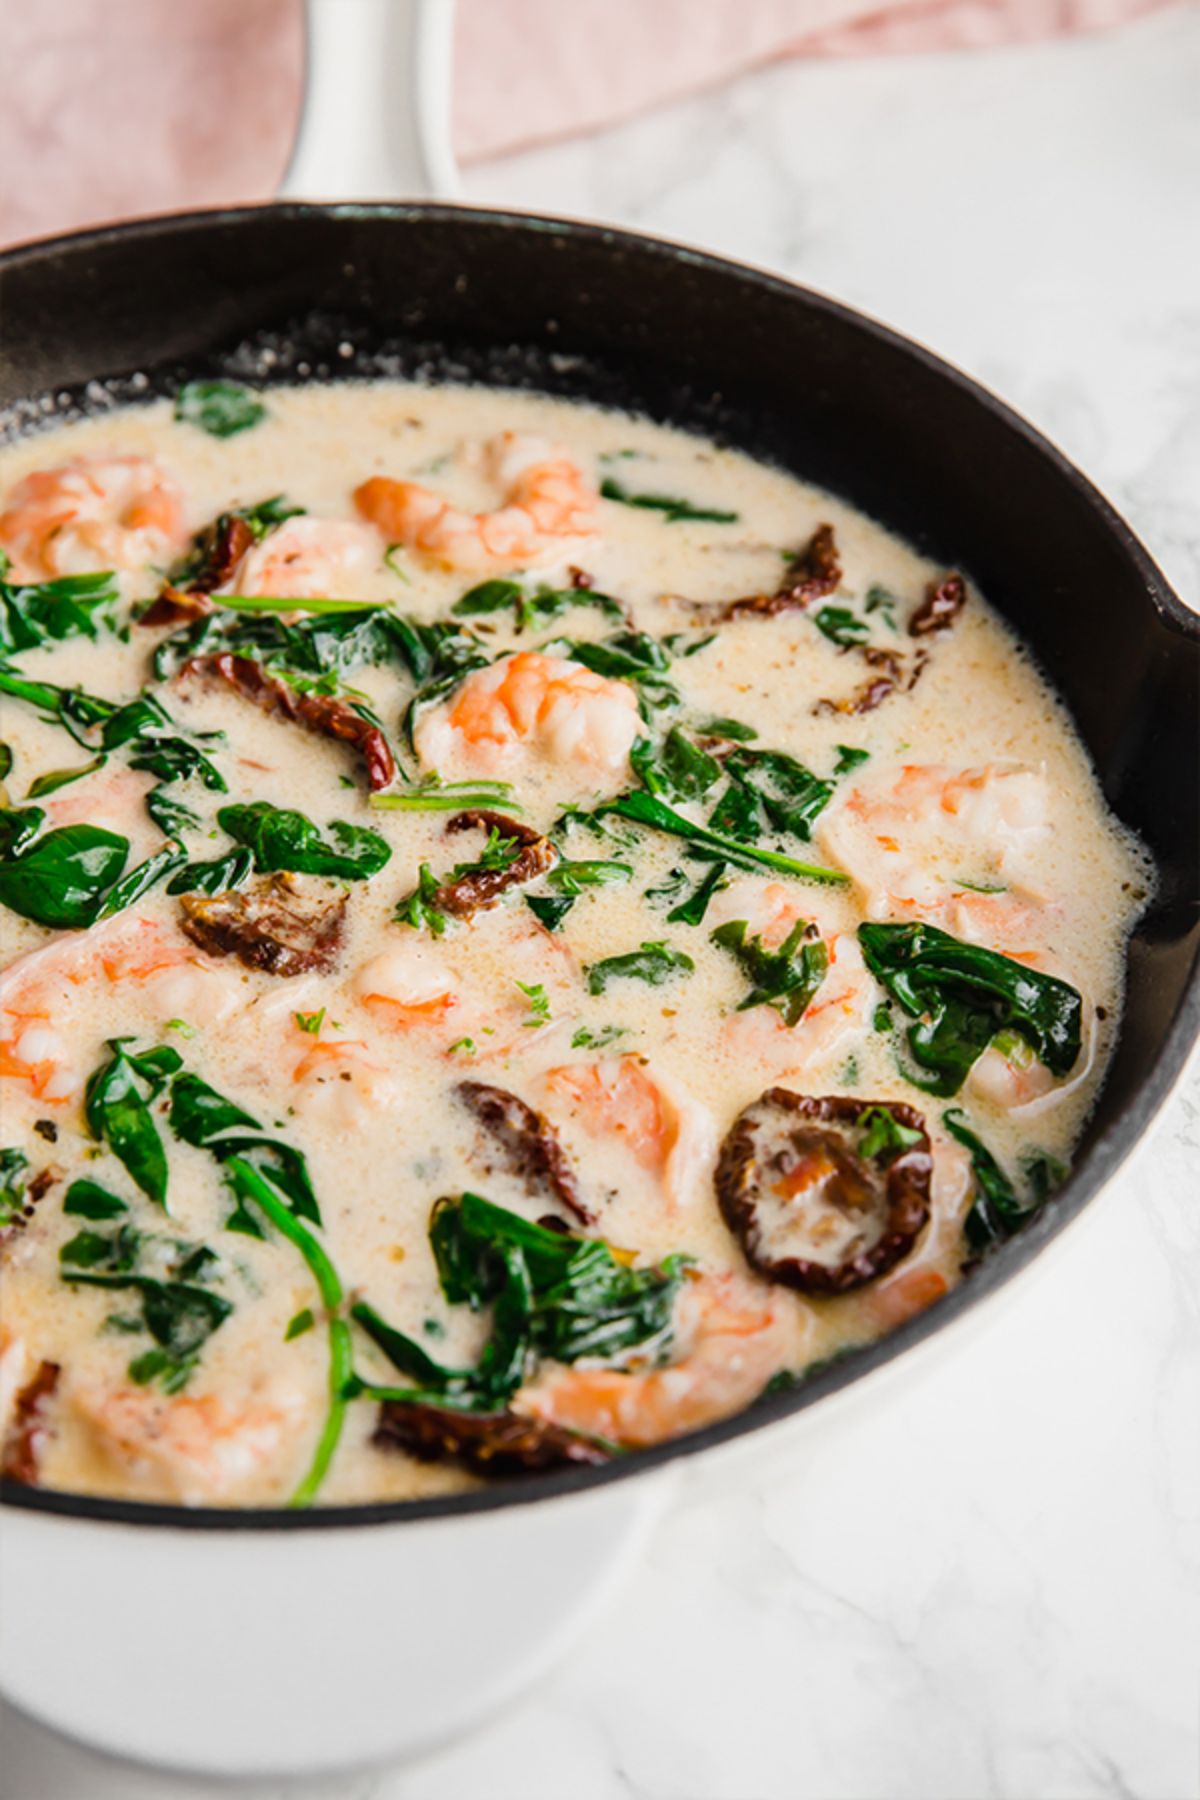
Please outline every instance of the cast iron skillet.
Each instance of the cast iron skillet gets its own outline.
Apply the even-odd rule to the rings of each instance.
[[[935,1332],[1018,1272],[1083,1208],[1142,1136],[1200,1029],[1200,620],[1184,607],[1122,520],[1063,456],[998,401],[941,361],[869,320],[788,282],[717,258],[606,228],[442,206],[278,206],[159,219],[37,244],[0,258],[0,428],[22,429],[175,387],[182,378],[227,373],[266,382],[390,373],[515,385],[627,408],[725,440],[841,494],[940,562],[965,568],[1026,641],[1075,716],[1110,805],[1154,854],[1160,884],[1129,945],[1127,1007],[1114,1060],[1067,1186],[1032,1222],[941,1302],[888,1336],[726,1422],[598,1469],[570,1469],[448,1498],[307,1511],[188,1509],[3,1487],[6,1502],[80,1518],[203,1528],[328,1527],[470,1513],[590,1487],[718,1444],[793,1415]]]

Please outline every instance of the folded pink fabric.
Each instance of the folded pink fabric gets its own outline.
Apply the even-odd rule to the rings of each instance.
[[[7,76],[0,118],[0,244],[132,215],[266,198],[274,191],[286,164],[300,102],[304,56],[301,0],[59,0],[42,4],[0,3],[0,66]],[[454,136],[464,159],[486,157],[530,143],[598,127],[733,76],[747,67],[784,56],[846,55],[983,46],[1115,26],[1170,0],[568,0],[458,0]]]
[[[503,0],[460,0],[455,99],[455,141],[463,159],[484,158],[544,139],[587,131],[719,82],[751,66],[787,56],[858,55],[984,47],[1109,28],[1168,4],[1170,0],[684,0]]]

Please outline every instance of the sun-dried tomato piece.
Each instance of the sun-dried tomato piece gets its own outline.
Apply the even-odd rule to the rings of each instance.
[[[205,527],[193,540],[193,552],[199,562],[180,588],[166,582],[153,604],[141,616],[140,623],[147,626],[167,625],[193,619],[213,610],[213,604],[207,596],[230,581],[241,560],[257,541],[247,521],[236,514],[226,513]]]
[[[738,1117],[723,1144],[714,1180],[721,1211],[753,1267],[769,1278],[809,1294],[843,1294],[887,1272],[909,1252],[929,1219],[932,1155],[923,1115],[903,1103],[801,1095],[773,1087]]]
[[[928,584],[923,602],[910,619],[908,629],[910,636],[921,637],[950,628],[965,604],[967,596],[965,583],[962,576],[956,572],[949,572],[938,582]]]
[[[790,560],[783,580],[773,593],[747,596],[726,602],[689,602],[693,609],[719,622],[748,617],[771,617],[790,610],[804,610],[815,600],[832,594],[841,582],[843,571],[832,525],[826,523],[818,526],[806,546]]]
[[[343,742],[358,752],[364,760],[371,790],[386,788],[395,777],[395,761],[383,729],[362,716],[348,701],[334,696],[301,692],[274,676],[256,661],[227,652],[189,658],[180,671],[182,677],[218,678],[269,714],[278,714],[314,733]]]
[[[880,672],[870,677],[849,695],[837,700],[824,698],[815,703],[812,710],[815,715],[861,715],[876,709],[899,685],[903,671],[903,660],[894,652],[877,646],[857,646],[858,653],[869,667]]]
[[[190,622],[215,610],[214,602],[203,592],[176,589],[167,581],[151,605],[140,616],[137,623],[147,627],[157,627]]]
[[[494,906],[508,889],[531,881],[551,867],[557,859],[557,852],[549,840],[527,825],[499,812],[488,809],[468,809],[452,816],[445,827],[448,834],[474,829],[498,832],[501,838],[512,840],[520,847],[514,857],[502,868],[473,870],[439,886],[434,903],[439,910],[460,918],[470,918],[474,912]]]
[[[496,1145],[509,1172],[521,1179],[531,1194],[550,1193],[581,1223],[592,1224],[596,1217],[583,1200],[574,1171],[550,1122],[509,1090],[467,1079],[456,1086],[459,1097]]]
[[[50,1431],[49,1414],[61,1372],[59,1363],[43,1360],[28,1383],[18,1391],[0,1455],[0,1476],[24,1485],[37,1485],[41,1453]]]
[[[326,972],[333,968],[340,946],[347,903],[347,893],[331,884],[304,885],[292,874],[279,873],[257,879],[244,889],[211,896],[184,896],[181,902],[183,931],[195,944],[212,955],[235,955],[246,967],[286,978],[311,971]]]
[[[478,1472],[494,1476],[517,1475],[568,1464],[599,1465],[611,1459],[611,1451],[592,1440],[549,1423],[508,1411],[482,1414],[412,1402],[384,1401],[372,1441],[381,1447],[399,1449],[423,1461],[456,1461]]]

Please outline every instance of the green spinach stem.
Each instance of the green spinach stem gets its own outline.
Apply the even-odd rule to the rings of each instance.
[[[255,1168],[240,1157],[230,1157],[226,1167],[271,1222],[300,1252],[313,1276],[328,1317],[329,1365],[329,1406],[310,1467],[288,1503],[295,1508],[311,1505],[326,1475],[341,1436],[346,1406],[344,1390],[352,1375],[352,1347],[348,1323],[337,1315],[345,1299],[339,1275],[321,1244],[276,1195]]]

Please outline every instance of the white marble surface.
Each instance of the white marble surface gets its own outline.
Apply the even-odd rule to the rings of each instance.
[[[469,1741],[410,1769],[252,1790],[284,1800],[726,1800],[1185,1800],[1199,1793],[1200,1622],[1200,1082],[1193,1074],[1137,1157],[1060,1246],[945,1359],[925,1361],[868,1416],[810,1441],[804,1432],[721,1496],[687,1481],[687,1504],[667,1517],[624,1596],[535,1696]],[[1133,521],[1187,599],[1200,601],[1200,16],[1184,7],[1116,37],[968,57],[779,67],[612,133],[474,171],[471,197],[625,221],[786,270],[937,347],[1026,412],[1092,474]],[[0,1790],[5,1800],[180,1800],[197,1786],[104,1763],[7,1714]]]

